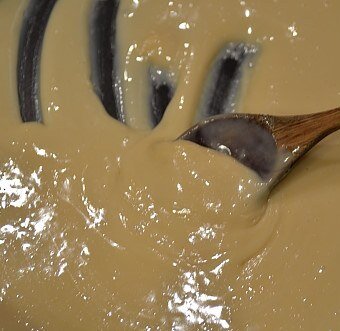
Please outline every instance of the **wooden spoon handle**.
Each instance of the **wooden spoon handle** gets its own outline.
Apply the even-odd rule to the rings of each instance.
[[[306,152],[312,147],[325,137],[340,128],[340,107],[328,111],[306,115],[296,116],[290,116],[274,117],[272,125],[273,134],[276,140],[278,147],[283,147],[293,152],[298,148]]]

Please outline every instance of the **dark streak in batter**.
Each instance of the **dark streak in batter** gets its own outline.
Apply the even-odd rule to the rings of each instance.
[[[42,45],[45,31],[50,15],[57,0],[47,0],[43,1],[39,0],[32,0],[25,12],[20,37],[18,54],[17,73],[17,81],[19,104],[21,117],[24,122],[42,122],[42,114],[40,104],[40,87],[39,89],[40,81],[39,73]]]
[[[101,101],[108,114],[121,122],[125,122],[119,90],[119,85],[115,65],[116,39],[116,21],[119,5],[119,0],[95,0],[91,18],[91,36],[90,40],[91,64],[92,68],[91,77],[94,89]]]

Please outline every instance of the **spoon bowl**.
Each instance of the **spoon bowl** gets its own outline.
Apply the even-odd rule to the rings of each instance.
[[[318,113],[295,116],[276,116],[257,114],[248,114],[236,113],[211,117],[197,124],[188,130],[178,138],[191,141],[205,147],[230,155],[246,166],[257,172],[263,181],[268,182],[271,188],[286,176],[297,161],[323,138],[340,128],[340,107],[331,110]]]

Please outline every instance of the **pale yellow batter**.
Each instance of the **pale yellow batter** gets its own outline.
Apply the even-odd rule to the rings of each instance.
[[[334,108],[340,104],[340,44],[339,39],[340,5],[338,1],[297,0],[249,1],[203,0],[188,1],[140,0],[122,0],[118,16],[119,67],[124,95],[124,108],[128,116],[128,126],[121,124],[107,115],[93,90],[90,79],[88,18],[93,2],[89,0],[58,0],[48,24],[43,45],[41,72],[41,93],[44,124],[21,124],[16,93],[16,57],[20,27],[27,0],[2,0],[0,7],[0,330],[331,330],[340,330],[340,248],[338,240],[340,232],[340,133],[335,133],[319,144],[268,197],[266,187],[253,172],[224,155],[175,139],[193,124],[211,63],[224,45],[240,41],[258,45],[260,51],[244,74],[236,111],[257,113],[290,114],[308,113]],[[145,120],[148,93],[144,73],[150,63],[168,70],[176,87],[176,92],[159,126],[150,131]]]

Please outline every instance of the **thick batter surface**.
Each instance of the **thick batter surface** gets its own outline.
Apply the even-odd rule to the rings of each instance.
[[[94,4],[89,0],[58,1],[49,20],[44,39],[40,71],[43,124],[21,122],[16,91],[16,63],[20,28],[27,1],[2,0],[0,7],[0,330],[337,330],[340,324],[339,247],[340,219],[340,136],[337,132],[320,143],[268,197],[265,184],[251,171],[230,158],[188,142],[174,140],[193,124],[204,98],[210,69],[221,49],[233,42],[255,45],[258,50],[244,69],[234,107],[237,112],[288,114],[310,113],[337,107],[340,103],[340,45],[338,36],[340,13],[340,3],[336,1],[203,1],[123,0],[119,6],[117,30],[118,64],[126,124],[120,123],[107,115],[92,87],[89,52],[89,16]],[[174,87],[174,94],[159,125],[151,130],[147,116],[149,91],[147,75],[150,65],[165,71]]]

